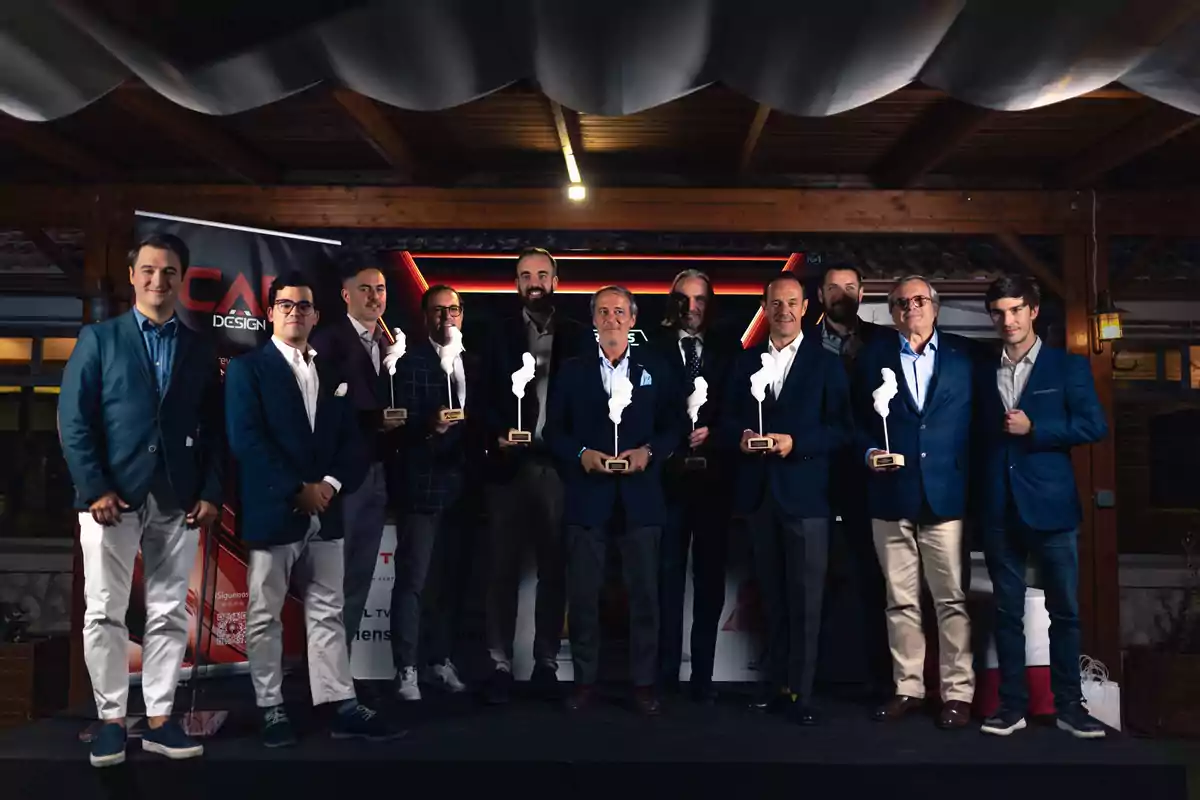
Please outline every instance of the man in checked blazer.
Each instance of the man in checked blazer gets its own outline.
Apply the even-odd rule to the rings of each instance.
[[[454,358],[450,379],[441,364],[443,349],[451,343],[451,330],[460,328],[464,310],[459,295],[451,286],[434,285],[424,293],[421,302],[427,336],[415,342],[398,364],[395,378],[397,405],[408,409],[408,422],[399,432],[401,442],[391,495],[399,512],[394,593],[402,593],[392,604],[399,618],[394,622],[392,643],[399,698],[412,702],[422,699],[418,681],[455,694],[466,689],[450,657],[454,638],[454,610],[458,602],[459,548],[463,525],[463,501],[471,459],[482,460],[477,418],[483,416],[483,384],[478,366],[464,350]],[[467,419],[442,423],[439,412],[450,407],[466,410]]]

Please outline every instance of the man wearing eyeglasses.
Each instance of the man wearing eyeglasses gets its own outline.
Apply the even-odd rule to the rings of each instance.
[[[922,276],[908,276],[896,282],[887,299],[898,335],[878,337],[861,352],[855,368],[854,397],[860,452],[868,465],[868,503],[876,552],[886,580],[888,637],[892,656],[895,695],[874,714],[877,721],[896,720],[923,706],[926,693],[923,676],[926,643],[922,627],[920,575],[924,572],[937,616],[942,709],[937,723],[944,728],[963,728],[968,722],[975,687],[963,575],[962,538],[967,489],[968,451],[972,419],[973,358],[967,339],[937,330],[939,298],[931,284]],[[887,427],[890,452],[904,456],[904,466],[873,466],[870,456],[884,451],[884,422],[875,409],[872,393],[880,386],[883,367],[895,372],[899,395],[890,400]]]
[[[460,296],[451,286],[434,285],[424,293],[421,302],[427,336],[415,342],[399,362],[396,378],[397,403],[408,410],[408,422],[399,432],[401,443],[391,493],[399,514],[393,608],[397,608],[392,645],[398,697],[408,702],[421,700],[420,682],[448,693],[460,693],[466,689],[451,658],[459,590],[460,541],[465,520],[465,502],[468,486],[464,473],[483,457],[475,420],[475,383],[478,368],[464,349],[453,357],[450,374],[443,371],[442,359],[452,345],[452,331],[460,329],[464,314]],[[462,408],[468,417],[457,421],[441,421],[441,410]]]
[[[332,737],[383,741],[403,734],[386,726],[375,711],[358,702],[351,675],[343,614],[343,495],[359,488],[366,465],[353,408],[333,364],[317,360],[319,354],[309,343],[309,335],[318,318],[310,283],[298,272],[277,276],[268,293],[268,315],[274,334],[264,346],[229,362],[226,378],[227,437],[237,462],[241,502],[239,531],[249,550],[247,577],[249,595],[246,630],[247,651],[265,747],[282,747],[296,744],[296,734],[282,703],[283,607],[290,590],[303,599],[312,704],[329,712]]]

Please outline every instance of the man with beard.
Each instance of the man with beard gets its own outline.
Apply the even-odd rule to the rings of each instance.
[[[516,260],[516,288],[523,310],[501,321],[488,339],[489,352],[485,362],[489,464],[488,502],[490,546],[486,611],[486,640],[494,671],[484,690],[484,699],[493,705],[507,703],[512,682],[513,645],[520,573],[526,548],[533,548],[538,571],[532,682],[541,693],[553,695],[557,692],[557,661],[565,610],[565,572],[562,549],[563,484],[543,437],[549,387],[563,361],[577,354],[587,334],[582,325],[556,311],[552,297],[558,282],[557,265],[550,253],[537,247],[524,250]],[[521,368],[526,351],[534,357],[535,374],[520,401],[512,393],[512,374]],[[509,443],[508,432],[517,429],[517,403],[521,404],[521,426],[533,436],[529,443]]]
[[[718,626],[724,602],[730,495],[729,491],[730,459],[715,454],[710,438],[710,427],[721,417],[721,397],[732,361],[741,350],[738,340],[713,328],[713,288],[707,274],[690,268],[678,274],[673,282],[663,334],[653,343],[674,373],[673,379],[685,396],[693,392],[695,378],[702,377],[709,386],[708,401],[701,407],[694,430],[689,428],[664,466],[664,485],[668,508],[668,522],[664,529],[660,555],[660,612],[659,681],[664,691],[678,691],[682,656],[683,618],[686,572],[689,550],[692,554],[693,592],[693,619],[690,641],[691,666],[690,683],[692,699],[708,705],[716,700],[712,680]],[[704,457],[703,469],[688,469],[688,457]]]
[[[857,674],[869,694],[887,697],[891,689],[891,661],[884,615],[886,604],[884,579],[874,549],[871,522],[867,509],[866,483],[868,474],[860,453],[851,444],[834,454],[831,460],[831,510],[844,535],[831,537],[831,574],[837,575],[839,563],[844,563],[851,575],[849,590],[839,597],[852,606],[850,636],[856,638],[853,665],[825,663],[826,667],[840,678]],[[825,269],[818,294],[825,312],[819,329],[824,348],[840,357],[849,377],[853,378],[853,365],[860,350],[888,329],[862,319],[858,313],[864,294],[863,275],[856,265],[848,263],[833,263]],[[830,610],[836,612],[843,604],[834,601]],[[830,648],[828,658],[836,658],[837,648]]]

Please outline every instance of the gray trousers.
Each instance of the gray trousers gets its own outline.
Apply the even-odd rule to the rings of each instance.
[[[606,528],[593,528],[571,525],[566,530],[568,560],[569,628],[575,685],[592,685],[597,681],[601,632],[599,615],[600,595],[604,580],[608,535]],[[629,635],[630,673],[633,684],[638,687],[654,686],[657,675],[657,656],[659,628],[658,581],[661,527],[650,526],[625,529],[617,538],[629,601]]]
[[[486,625],[487,647],[495,665],[511,670],[521,571],[527,549],[532,547],[537,562],[537,586],[533,656],[535,664],[556,665],[565,614],[565,566],[563,560],[563,483],[551,462],[529,457],[522,463],[511,481],[488,487],[489,533],[490,558],[487,582]]]
[[[343,497],[345,575],[343,585],[345,600],[345,622],[347,643],[352,647],[357,637],[372,584],[379,556],[383,529],[386,519],[387,496],[384,466],[377,462],[370,465],[365,480],[359,488]],[[391,614],[393,637],[396,629],[396,598],[393,592]]]
[[[419,666],[418,657],[424,665],[439,663],[450,657],[455,635],[454,627],[459,587],[459,527],[455,514],[444,511],[431,514],[406,514],[399,524],[392,603],[393,658],[396,669]]]

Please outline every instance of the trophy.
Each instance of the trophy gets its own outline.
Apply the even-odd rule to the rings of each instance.
[[[383,362],[389,373],[389,385],[391,396],[390,406],[383,411],[383,419],[387,421],[395,421],[404,422],[407,418],[407,408],[396,408],[394,385],[394,378],[397,368],[397,362],[404,356],[406,349],[406,336],[400,328],[396,328],[392,331],[379,319],[378,324],[388,344]]]
[[[750,376],[751,393],[758,402],[759,436],[750,438],[747,442],[748,449],[755,451],[769,451],[774,447],[775,443],[773,439],[763,435],[763,428],[762,405],[765,400],[767,388],[774,383],[777,369],[774,359],[769,353],[762,353],[761,358],[762,368]]]
[[[895,374],[892,369],[884,367],[881,371],[883,382],[872,394],[875,412],[882,418],[885,441],[884,452],[873,453],[870,457],[870,463],[873,468],[904,466],[905,461],[903,455],[891,453],[886,419],[889,413],[889,404],[898,392],[898,386]]]
[[[522,429],[522,402],[525,392],[526,385],[535,377],[535,360],[531,353],[525,352],[522,356],[522,367],[512,374],[512,391],[517,400],[517,424],[516,429],[510,430],[507,435],[507,441],[512,444],[526,444],[532,442],[532,433]]]
[[[441,349],[440,365],[447,378],[448,407],[439,411],[439,420],[442,424],[461,420],[465,418],[465,410],[461,408],[455,409],[453,405],[453,390],[452,386],[454,363],[463,350],[461,331],[456,327],[452,326],[448,329],[449,340]]]
[[[692,430],[695,431],[698,420],[699,409],[707,402],[707,381],[702,377],[698,376],[694,380],[692,393],[687,397],[687,412],[692,422]],[[684,465],[685,470],[702,470],[707,468],[706,458],[702,456],[690,455],[685,458]]]
[[[609,409],[609,418],[614,422],[614,454],[620,453],[619,440],[619,425],[624,410],[632,401],[633,384],[628,377],[614,375],[612,380],[610,396],[608,403]],[[628,459],[619,458],[615,456],[604,460],[604,467],[612,472],[626,472],[630,468]]]

